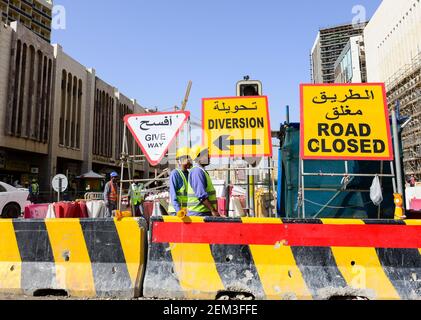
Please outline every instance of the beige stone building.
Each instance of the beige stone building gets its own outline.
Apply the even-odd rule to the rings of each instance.
[[[366,46],[367,74],[369,82],[385,82],[389,106],[394,106],[399,102],[401,115],[412,117],[412,121],[406,126],[402,134],[405,172],[408,175],[415,174],[420,181],[421,177],[421,4],[420,0],[384,0],[365,29],[364,34]]]
[[[4,24],[0,25],[0,180],[10,183],[17,181],[21,185],[35,177],[39,179],[42,191],[49,193],[50,189],[50,182],[53,176],[58,173],[66,174],[70,180],[90,170],[105,174],[115,170],[120,172],[120,155],[122,150],[124,125],[122,120],[126,114],[146,112],[136,101],[128,98],[117,89],[98,77],[95,70],[86,68],[64,52],[60,45],[51,45],[17,22],[13,22],[9,25]],[[149,177],[150,167],[144,162],[135,165],[134,171],[142,177]],[[142,154],[129,133],[128,144],[129,153]]]
[[[54,52],[50,44],[37,36],[32,31],[15,22],[10,25],[0,25],[0,70],[0,156],[2,160],[0,166],[0,179],[11,182],[18,180],[22,184],[24,180],[28,180],[31,175],[36,175],[40,172],[47,172],[49,145],[52,123],[50,115],[53,109],[53,96]]]
[[[386,82],[403,68],[412,63],[414,58],[421,52],[421,4],[419,0],[383,0],[381,4],[364,30],[364,35],[366,46],[367,70],[368,82]]]

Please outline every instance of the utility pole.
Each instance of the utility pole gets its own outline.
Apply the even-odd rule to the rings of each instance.
[[[190,80],[188,84],[184,100],[183,99],[181,110],[184,111],[186,109],[192,86],[192,81]],[[190,116],[187,122],[187,141],[188,147],[192,148],[191,141],[191,129]]]

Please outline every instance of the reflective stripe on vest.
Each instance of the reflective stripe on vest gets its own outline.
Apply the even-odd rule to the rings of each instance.
[[[113,183],[110,182],[111,188],[110,192],[108,196],[108,200],[110,201],[117,202],[117,191]]]
[[[208,208],[197,198],[194,190],[191,185],[189,180],[188,187],[188,199],[187,208],[189,212],[208,213],[210,212]],[[217,201],[216,192],[211,179],[209,175],[206,170],[199,166],[195,166],[192,170],[197,168],[203,171],[205,175],[207,184],[206,191],[208,194],[208,199],[211,203],[214,209],[217,210]]]
[[[177,200],[180,205],[181,208],[186,208],[187,206],[187,198],[188,200],[187,193],[187,189],[188,183],[186,178],[182,170],[178,169],[174,169],[179,173],[183,181],[183,186],[178,190],[176,190],[176,196]],[[171,195],[170,195],[168,211],[168,213],[175,213],[176,211],[173,204],[171,199]]]
[[[140,185],[132,184],[132,196],[130,200],[131,200],[131,204],[134,205],[140,204],[142,202],[143,198],[141,190],[143,187]]]

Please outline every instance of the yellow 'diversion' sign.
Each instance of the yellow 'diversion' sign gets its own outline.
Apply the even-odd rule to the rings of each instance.
[[[211,157],[272,157],[272,145],[270,123],[268,107],[268,100],[266,96],[260,96],[258,97],[236,97],[214,98],[207,98],[203,99],[203,133],[204,131],[203,143],[209,147],[209,153]]]
[[[393,152],[388,109],[384,84],[322,84],[318,85],[312,84],[301,84],[301,140],[300,144],[301,158],[305,160],[319,159],[342,160],[393,160]]]

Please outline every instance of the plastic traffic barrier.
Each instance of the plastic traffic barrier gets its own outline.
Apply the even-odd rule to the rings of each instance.
[[[86,204],[81,202],[60,202],[58,203],[54,203],[54,209],[56,218],[87,218],[88,216],[87,211]]]
[[[27,219],[44,219],[47,217],[47,213],[49,205],[50,204],[33,204],[26,206],[24,210],[24,218]]]
[[[410,204],[410,210],[419,211],[421,211],[421,199],[419,199],[413,198],[415,199],[411,199]]]

